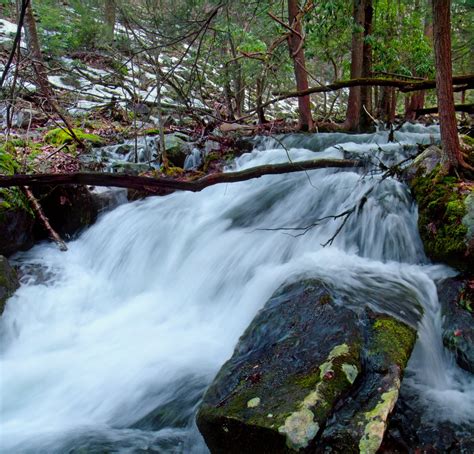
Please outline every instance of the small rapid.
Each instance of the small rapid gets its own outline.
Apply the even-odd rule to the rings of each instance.
[[[221,365],[230,357],[240,335],[273,292],[287,279],[297,276],[319,277],[343,291],[354,306],[369,305],[418,326],[419,339],[407,373],[407,382],[420,395],[432,418],[474,423],[474,381],[457,368],[441,344],[441,316],[434,282],[454,274],[448,267],[428,264],[417,229],[417,210],[406,185],[368,169],[328,169],[264,177],[250,181],[215,186],[198,193],[177,193],[122,205],[105,214],[62,253],[50,244],[41,244],[14,259],[24,274],[21,287],[9,301],[0,322],[0,366],[1,394],[0,451],[5,453],[128,452],[203,453],[208,451],[193,421],[199,400]],[[311,159],[371,155],[388,165],[404,160],[416,151],[417,143],[428,143],[439,140],[438,128],[407,125],[396,133],[396,143],[387,143],[387,132],[365,135],[326,134],[257,139],[255,150],[235,160],[232,171],[264,164]],[[356,206],[351,216],[330,218]]]

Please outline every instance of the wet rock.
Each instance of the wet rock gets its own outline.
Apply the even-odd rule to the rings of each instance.
[[[187,143],[184,139],[185,136],[183,134],[175,133],[165,135],[165,141],[166,151],[168,159],[172,165],[178,167],[183,168],[186,157],[190,150]]]
[[[125,162],[115,162],[110,167],[113,173],[125,173],[129,175],[138,175],[151,169],[148,164],[139,163]]]
[[[458,365],[469,372],[474,373],[474,289],[470,287],[474,284],[473,279],[465,279],[459,277],[447,279],[438,285],[438,291],[439,301],[442,307],[444,317],[443,322],[443,342],[446,347],[454,353]]]
[[[258,314],[240,339],[232,357],[221,369],[205,396],[197,417],[197,424],[212,453],[260,452],[265,453],[302,452],[376,452],[382,440],[388,417],[396,402],[403,371],[416,338],[414,330],[388,316],[377,315],[365,310],[357,313],[336,302],[339,298],[338,293],[316,280],[307,280],[284,286],[275,293]]]
[[[438,422],[433,420],[426,410],[425,403],[420,402],[419,393],[407,385],[403,385],[400,392],[400,396],[389,424],[383,443],[379,452],[388,454],[399,453],[407,453],[414,454],[423,453],[438,454],[450,453],[469,454],[474,452],[474,440],[472,436],[474,428],[472,423],[466,422],[455,423],[450,421]]]
[[[15,271],[10,265],[7,259],[0,255],[0,315],[3,313],[6,301],[16,290],[19,286],[19,282]]]
[[[416,158],[411,165],[406,168],[404,172],[404,179],[409,183],[418,175],[426,175],[431,173],[437,166],[443,162],[443,154],[440,146],[432,145],[427,148],[419,155]]]
[[[107,187],[88,187],[92,198],[93,204],[96,209],[98,213],[110,210],[122,204],[127,202],[127,189]]]
[[[0,208],[0,254],[8,256],[16,252],[30,249],[34,243],[34,237],[33,232],[34,220],[33,215],[24,209],[18,208]]]
[[[57,231],[59,235],[67,239],[75,235],[85,228],[93,224],[97,217],[98,209],[90,192],[85,186],[58,186],[53,188],[44,188],[40,191],[36,191],[35,194],[41,205],[53,228]],[[36,233],[39,238],[44,238],[46,234],[41,225],[36,225]]]

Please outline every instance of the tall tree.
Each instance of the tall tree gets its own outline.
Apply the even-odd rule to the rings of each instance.
[[[372,33],[373,9],[372,0],[365,0],[364,5],[364,25],[363,44],[362,67],[362,77],[366,78],[372,76],[372,47],[370,41],[370,36]],[[372,111],[372,87],[367,85],[360,88],[361,94],[359,113],[360,117],[358,130],[366,130],[370,129],[372,122],[370,115]]]
[[[365,14],[366,0],[353,0],[353,15],[354,21],[352,37],[351,58],[351,79],[361,78],[363,74],[364,46]],[[350,87],[350,89],[345,124],[345,128],[352,131],[358,130],[360,125],[360,112],[362,107],[361,96],[361,87]]]
[[[289,23],[291,30],[288,39],[290,54],[293,60],[296,83],[298,91],[303,91],[309,88],[303,45],[302,24],[301,25],[302,15],[300,9],[298,0],[288,0],[288,9]],[[304,131],[313,130],[313,121],[311,113],[310,95],[298,97],[299,119],[299,128]]]
[[[442,147],[447,159],[447,170],[467,165],[464,161],[460,146],[458,135],[453,94],[452,79],[451,36],[451,0],[433,0],[432,4],[433,12],[433,29],[436,75],[436,87],[438,102],[440,125]]]

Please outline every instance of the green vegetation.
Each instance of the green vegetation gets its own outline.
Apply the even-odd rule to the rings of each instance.
[[[383,355],[390,364],[398,364],[401,368],[405,367],[416,339],[416,333],[414,329],[403,323],[391,317],[383,316],[379,316],[373,325],[373,337],[369,354],[374,355]]]
[[[47,133],[44,137],[45,142],[53,145],[60,146],[66,144],[73,143],[74,139],[68,130],[60,128],[55,128]],[[99,146],[104,144],[104,140],[100,136],[93,134],[86,133],[81,129],[74,129],[73,131],[75,136],[80,140],[90,142],[91,144]]]

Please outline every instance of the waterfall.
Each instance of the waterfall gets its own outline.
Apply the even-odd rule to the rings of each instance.
[[[46,242],[14,258],[23,273],[22,286],[9,301],[0,323],[1,342],[0,361],[1,396],[0,451],[5,453],[130,452],[202,453],[208,451],[194,424],[195,411],[205,389],[224,362],[230,357],[240,335],[273,292],[286,280],[295,276],[318,276],[347,294],[352,305],[371,305],[419,327],[419,340],[409,366],[409,383],[421,395],[433,418],[474,421],[474,381],[456,367],[441,345],[441,318],[434,281],[454,274],[449,268],[428,263],[417,230],[417,209],[405,184],[369,169],[321,170],[270,176],[244,182],[210,187],[199,193],[177,193],[125,204],[101,216],[97,223],[70,244],[65,254]],[[388,164],[403,160],[416,150],[416,144],[440,140],[438,128],[408,125],[396,133],[396,143],[387,143],[387,132],[366,135],[320,134],[256,140],[256,149],[235,160],[232,171],[264,164],[320,158],[370,155]],[[350,217],[329,218],[358,205]]]

